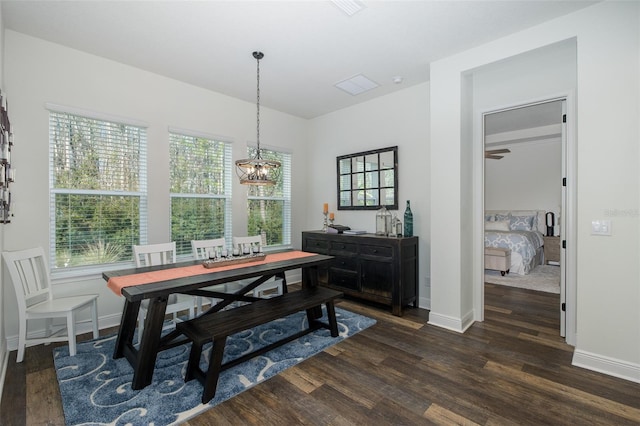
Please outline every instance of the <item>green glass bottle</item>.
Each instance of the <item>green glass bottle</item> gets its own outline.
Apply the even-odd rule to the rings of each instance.
[[[413,215],[410,206],[410,202],[408,199],[406,203],[406,208],[404,214],[404,237],[409,237],[413,236]]]

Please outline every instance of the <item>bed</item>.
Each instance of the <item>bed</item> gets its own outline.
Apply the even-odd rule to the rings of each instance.
[[[542,264],[544,260],[543,249],[543,235],[546,230],[545,211],[541,210],[486,210],[485,215],[485,233],[484,237],[485,247],[499,247],[511,249],[511,262],[510,273],[525,275],[538,265]]]

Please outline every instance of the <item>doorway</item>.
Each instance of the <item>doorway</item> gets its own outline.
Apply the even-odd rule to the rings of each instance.
[[[482,112],[482,135],[484,158],[482,164],[482,218],[486,211],[539,211],[536,220],[541,223],[536,227],[548,248],[558,245],[553,253],[552,263],[559,265],[549,268],[546,261],[531,261],[531,266],[543,262],[539,269],[547,268],[547,273],[558,267],[560,282],[560,302],[558,308],[561,320],[560,334],[566,338],[567,343],[575,345],[575,296],[575,269],[571,269],[571,256],[567,256],[567,241],[575,235],[572,231],[575,202],[571,198],[574,193],[575,180],[573,155],[574,147],[571,117],[567,112],[571,106],[570,96],[563,96]],[[479,282],[479,298],[482,304],[478,308],[484,310],[484,260],[482,263],[481,279],[474,281]],[[528,268],[514,268],[516,273],[527,277],[519,282],[528,281]],[[484,253],[484,238],[479,238]],[[551,251],[547,249],[547,256],[551,258]],[[533,273],[530,281],[536,281]],[[479,319],[484,319],[484,311]]]

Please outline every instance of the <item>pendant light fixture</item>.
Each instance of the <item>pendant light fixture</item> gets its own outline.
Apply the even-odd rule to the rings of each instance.
[[[263,52],[255,51],[253,55],[257,62],[257,141],[257,146],[256,153],[254,158],[244,159],[236,161],[236,172],[240,180],[240,183],[246,185],[272,185],[276,182],[281,166],[280,162],[273,160],[263,159],[260,147],[260,61],[264,56]]]

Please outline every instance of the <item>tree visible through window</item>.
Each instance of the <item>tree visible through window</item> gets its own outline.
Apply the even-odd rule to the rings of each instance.
[[[171,237],[176,243],[177,254],[191,254],[191,240],[210,239],[231,236],[231,179],[229,171],[231,170],[231,144],[207,138],[184,135],[171,132],[170,137]]]
[[[266,237],[267,246],[287,245],[291,243],[291,185],[290,181],[291,169],[291,154],[261,148],[262,158],[280,161],[282,169],[276,183],[272,186],[248,186],[248,235],[256,235],[264,233]],[[256,148],[249,148],[249,159],[256,156]]]
[[[50,202],[53,213],[51,223],[51,262],[53,268],[65,268],[118,262],[131,259],[131,246],[139,242],[142,228],[146,226],[146,129],[126,124],[107,121],[60,112],[51,111],[49,116],[50,138]]]

